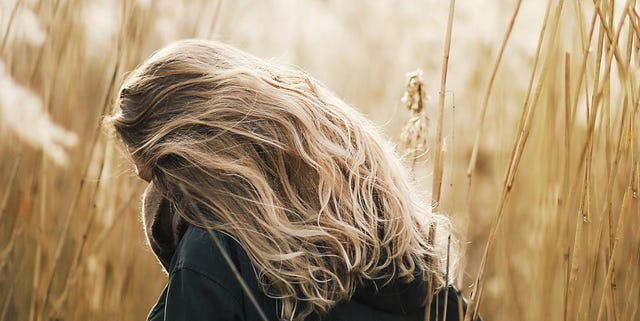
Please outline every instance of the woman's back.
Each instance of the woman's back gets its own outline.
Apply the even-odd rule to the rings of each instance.
[[[169,281],[148,317],[148,321],[181,320],[235,320],[249,321],[280,320],[277,300],[266,296],[262,291],[256,276],[257,272],[246,253],[238,241],[223,233],[190,226],[183,228],[166,219],[172,214],[151,183],[145,193],[143,220],[147,227],[147,237],[158,260],[169,275]],[[370,282],[362,284],[357,288],[352,299],[339,303],[324,316],[312,315],[305,320],[394,321],[424,321],[426,290],[424,280],[416,278],[413,282],[395,281],[385,286]],[[446,320],[453,321],[462,320],[460,313],[467,308],[457,289],[449,286],[449,290],[441,290],[432,300],[430,311],[431,320],[444,320],[445,300],[447,313]]]
[[[167,268],[169,280],[156,305],[150,313],[148,320],[152,321],[175,320],[206,320],[210,321],[223,320],[253,321],[272,320],[280,320],[277,300],[264,295],[259,286],[255,268],[240,245],[229,236],[218,232],[211,232],[191,225],[186,231],[175,253],[175,257]],[[423,321],[425,310],[424,301],[415,298],[420,297],[424,298],[424,293],[417,293],[410,288],[422,288],[423,281],[416,279],[415,284],[406,284],[390,285],[393,290],[384,287],[378,292],[364,292],[371,289],[356,289],[356,298],[349,301],[338,303],[327,315],[320,317],[312,315],[305,320],[386,321]],[[431,320],[443,320],[444,312],[444,297],[448,295],[447,321],[461,320],[458,304],[464,304],[458,292],[451,287],[449,292],[442,290],[434,297],[431,307]],[[229,256],[238,274],[235,274],[225,261],[223,252]],[[360,295],[369,297],[365,303],[358,300],[359,291],[364,291]],[[247,286],[246,291],[238,279],[238,275]],[[217,247],[212,238],[216,238],[221,247]],[[257,306],[252,301],[251,296],[255,299]]]

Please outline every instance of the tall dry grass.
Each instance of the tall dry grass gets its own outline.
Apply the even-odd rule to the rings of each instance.
[[[415,176],[431,194],[436,207],[453,218],[465,250],[455,282],[471,299],[471,311],[479,311],[486,320],[639,320],[640,286],[640,149],[638,108],[640,104],[640,11],[635,1],[593,0],[506,1],[492,0],[458,1],[279,1],[90,1],[1,0],[0,13],[0,320],[138,320],[144,318],[166,280],[144,243],[138,217],[139,195],[143,186],[100,128],[101,116],[107,112],[124,73],[162,45],[174,39],[193,36],[222,39],[261,56],[302,66],[380,124],[390,135],[397,138],[409,115],[400,102],[407,70],[424,69],[424,92],[438,99],[426,100],[422,113],[413,115],[415,121],[432,120],[423,138],[426,149],[405,155],[410,164],[416,156]]]

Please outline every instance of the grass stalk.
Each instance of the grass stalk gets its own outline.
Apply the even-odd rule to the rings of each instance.
[[[9,177],[9,181],[7,182],[7,186],[5,189],[5,193],[0,204],[0,221],[1,223],[8,203],[9,197],[11,195],[12,187],[16,178],[20,162],[20,157],[17,157],[11,170]]]
[[[436,146],[433,177],[432,188],[432,196],[434,207],[434,211],[438,210],[440,202],[443,173],[443,159],[444,155],[443,136],[444,109],[447,78],[451,43],[451,39],[455,8],[455,0],[451,0],[449,4],[449,11],[443,56],[438,108],[438,118],[436,130]]]
[[[598,321],[602,320],[607,290],[611,285],[611,284],[615,269],[613,264],[618,244],[623,236],[624,219],[630,210],[633,200],[633,189],[630,185],[623,198],[623,199],[615,235],[613,246],[610,255],[608,256],[609,266],[604,283],[596,320]]]
[[[15,17],[19,8],[22,4],[22,0],[17,0],[19,1],[16,1],[12,9],[7,26],[0,45],[0,55],[4,55],[4,51],[8,42],[9,35],[11,34],[12,28],[14,23]]]
[[[496,60],[493,66],[492,72],[486,89],[480,114],[478,127],[475,138],[469,164],[466,173],[469,178],[469,185],[471,185],[471,178],[473,170],[476,165],[479,146],[481,139],[482,131],[485,122],[489,99],[491,95],[499,67],[501,64],[504,53],[511,34],[523,0],[519,0],[514,10],[508,27],[504,37]],[[548,15],[548,7],[541,33],[541,35],[544,34],[544,30],[546,26],[546,19]],[[536,55],[534,66],[537,64],[537,60],[539,55],[539,50]],[[542,40],[539,40],[539,48]]]
[[[495,241],[497,235],[497,231],[503,216],[505,206],[509,196],[519,165],[519,161],[524,151],[532,123],[533,118],[542,87],[545,82],[547,72],[543,70],[549,68],[549,63],[544,67],[538,80],[538,85],[531,104],[528,106],[526,98],[521,117],[521,123],[522,127],[518,130],[518,134],[512,150],[504,180],[502,192],[498,202],[495,218],[491,226],[491,228],[474,285],[472,295],[469,302],[469,307],[465,317],[465,321],[475,320],[478,315],[479,300],[481,299],[484,277],[484,272],[486,265],[487,259]],[[561,0],[556,7],[555,22],[555,26],[552,33],[552,39],[550,43],[554,43],[555,35],[558,29],[558,25],[564,2]],[[528,88],[532,88],[531,82]],[[544,37],[543,33],[540,37]],[[531,80],[535,79],[532,76]]]
[[[0,310],[0,321],[5,321],[6,319],[7,313],[9,309],[9,304],[13,298],[14,289],[14,285],[10,285],[9,289],[7,294],[3,300],[2,310]]]
[[[89,202],[93,205],[91,209],[85,226],[82,233],[80,242],[68,270],[69,271],[64,279],[62,289],[56,304],[59,307],[66,299],[68,295],[68,289],[70,284],[76,277],[75,271],[76,272],[80,263],[86,244],[89,232],[94,222],[97,211],[95,203],[96,197],[99,190],[104,179],[104,171],[105,160],[104,156],[100,161],[100,164],[98,172],[98,179]],[[48,315],[45,319],[49,319]]]
[[[43,316],[49,299],[53,282],[61,256],[63,247],[66,243],[69,234],[68,232],[71,220],[79,203],[80,195],[84,188],[87,180],[89,169],[95,153],[98,139],[100,135],[101,127],[101,123],[98,122],[92,136],[88,156],[83,168],[80,182],[77,190],[74,195],[73,200],[65,218],[63,226],[55,252],[54,257],[52,270],[49,276],[39,316]],[[116,78],[119,72],[119,61],[116,61],[110,83],[107,89],[103,100],[102,109],[100,115],[104,115],[109,104],[115,83]]]
[[[40,282],[42,255],[43,240],[39,240],[36,245],[34,264],[34,272],[32,280],[32,285],[31,289],[32,293],[29,310],[29,321],[33,321],[36,316],[38,296],[37,293]],[[41,163],[40,184],[41,188],[38,229],[38,235],[43,235],[45,230],[45,216],[47,200],[47,188],[46,163],[43,157]]]

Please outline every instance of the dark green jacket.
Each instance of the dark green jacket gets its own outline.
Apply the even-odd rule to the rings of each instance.
[[[256,272],[247,255],[240,245],[230,237],[221,233],[208,231],[192,226],[188,226],[176,249],[162,255],[171,257],[170,263],[160,259],[169,274],[168,283],[155,306],[150,313],[148,320],[157,321],[167,320],[254,321],[264,320],[258,310],[262,310],[267,320],[278,320],[279,302],[264,295],[260,290],[256,276]],[[311,316],[308,320],[381,321],[423,321],[425,310],[423,306],[424,281],[407,284],[392,284],[375,291],[372,287],[364,285],[358,289],[351,301],[340,303],[324,317]],[[442,320],[445,297],[448,297],[447,312],[447,321],[463,320],[458,314],[466,307],[458,291],[451,287],[446,291],[441,291],[433,300],[430,308],[431,320]],[[250,292],[255,298],[259,307],[255,306],[223,257],[221,248],[226,252]],[[212,237],[218,238],[219,244],[215,243]]]

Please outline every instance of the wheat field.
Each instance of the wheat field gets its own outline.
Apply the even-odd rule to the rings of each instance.
[[[397,144],[399,152],[413,168],[414,176],[436,210],[450,216],[461,241],[454,282],[470,300],[470,311],[477,310],[485,320],[640,320],[640,16],[637,1],[577,0],[340,1],[336,0],[205,1],[134,0],[0,0],[0,320],[143,320],[167,280],[145,243],[138,215],[143,184],[101,125],[102,116],[109,112],[122,77],[156,49],[173,40],[190,37],[218,39],[275,62],[302,67],[374,121]],[[407,73],[422,69],[424,108],[419,112],[406,110]],[[403,148],[408,135],[421,134],[419,144],[412,140],[409,152]]]

